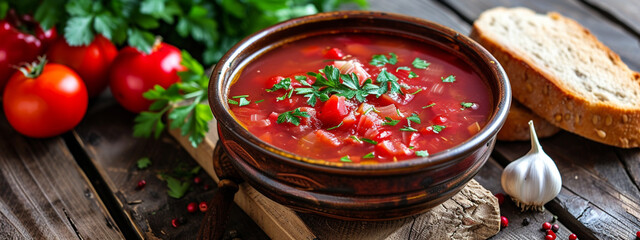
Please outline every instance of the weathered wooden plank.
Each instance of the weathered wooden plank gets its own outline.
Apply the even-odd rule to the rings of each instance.
[[[124,239],[120,231],[84,174],[78,166],[61,137],[42,139],[31,139],[23,136],[11,129],[4,115],[0,113],[0,174],[0,239]]]
[[[636,36],[640,36],[640,15],[637,14],[640,12],[640,4],[638,1],[618,0],[599,1],[595,0],[581,0],[584,2],[602,12],[608,17],[618,22],[634,33]]]
[[[640,53],[640,46],[637,38],[629,33],[619,26],[609,21],[596,12],[575,0],[563,0],[559,1],[553,0],[540,0],[536,1],[518,0],[477,0],[463,1],[445,0],[446,3],[454,8],[468,19],[475,20],[483,11],[497,6],[512,7],[522,6],[532,9],[537,12],[542,13],[553,11],[558,12],[577,21],[589,29],[597,38],[614,51],[619,54],[625,63],[631,68],[637,71],[640,70]]]
[[[216,185],[213,180],[202,170],[198,176],[204,181],[200,185],[192,185],[190,192],[180,199],[173,199],[168,196],[166,184],[161,178],[161,174],[170,173],[178,167],[192,168],[198,166],[183,148],[167,134],[163,134],[159,140],[134,138],[132,134],[133,119],[135,115],[126,111],[117,104],[113,98],[107,96],[98,100],[96,105],[91,107],[83,122],[75,129],[74,135],[86,151],[90,159],[105,180],[107,186],[112,191],[120,206],[141,236],[151,239],[191,239],[195,237],[204,214],[199,211],[195,213],[187,213],[186,206],[191,202],[207,201],[211,199]],[[268,238],[247,215],[234,205],[231,210],[231,217],[226,235],[234,230],[241,239],[263,239]],[[142,170],[137,170],[136,161],[143,157],[149,157],[153,163],[149,168]],[[171,220],[181,217],[187,221],[177,228],[172,227]],[[146,180],[146,186],[143,190],[136,189],[136,185],[139,180]],[[205,184],[211,186],[208,190],[203,189]]]
[[[435,22],[451,28],[466,35],[470,30],[470,26],[457,16],[450,10],[433,1],[427,1],[411,0],[399,1],[377,0],[370,0],[370,8],[371,10],[397,13],[411,16],[421,18]]]

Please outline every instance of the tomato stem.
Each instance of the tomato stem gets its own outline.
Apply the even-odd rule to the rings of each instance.
[[[157,51],[160,47],[163,40],[161,36],[156,36],[151,52],[153,52]]]
[[[23,67],[18,68],[19,71],[23,73],[25,77],[29,78],[34,79],[38,77],[43,73],[44,67],[47,62],[46,56],[39,56],[37,61],[35,61],[31,63],[25,63]]]

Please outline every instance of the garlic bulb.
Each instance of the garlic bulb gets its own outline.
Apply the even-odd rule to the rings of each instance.
[[[529,121],[532,148],[527,154],[509,164],[504,170],[501,177],[501,183],[505,192],[510,195],[518,207],[523,211],[530,209],[535,209],[539,211],[544,211],[544,204],[550,201],[557,196],[561,189],[562,181],[559,170],[552,159],[543,151],[538,140],[534,127],[533,122]]]

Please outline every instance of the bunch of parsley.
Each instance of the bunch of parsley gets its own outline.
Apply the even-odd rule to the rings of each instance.
[[[34,18],[46,29],[55,26],[71,46],[88,45],[96,34],[101,34],[118,45],[127,44],[149,53],[157,36],[162,36],[164,41],[197,54],[196,58],[208,65],[215,62],[234,44],[242,38],[256,31],[281,21],[318,12],[335,10],[343,3],[351,2],[362,6],[366,6],[366,0],[213,0],[208,1],[198,0],[19,0],[0,0],[0,19],[4,17],[8,9],[14,9],[21,14],[33,14]]]

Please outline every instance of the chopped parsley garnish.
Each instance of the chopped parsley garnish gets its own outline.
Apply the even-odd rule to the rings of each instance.
[[[348,155],[341,157],[340,160],[342,162],[352,162],[349,155]]]
[[[356,136],[352,135],[351,137],[350,135],[350,138],[356,140],[354,141],[361,143],[359,142],[363,142]]]
[[[262,100],[258,100],[253,103],[257,103],[255,104],[260,103],[264,101],[264,99],[260,99]]]
[[[448,76],[445,78],[446,77],[441,77],[442,82],[446,82],[451,83],[455,82],[455,77],[454,75],[450,75]]]
[[[241,106],[239,107],[245,106],[250,104],[250,101],[245,98],[246,97],[241,97],[240,99],[239,97],[238,106]]]
[[[144,169],[148,167],[151,163],[150,159],[148,157],[144,157],[137,160],[137,168],[140,169]]]
[[[422,89],[419,89],[415,91],[416,92],[410,93],[408,94],[414,95],[422,91]]]
[[[401,67],[396,68],[396,72],[400,71],[398,70],[403,70],[410,71],[411,69],[410,68],[405,66],[401,66]]]
[[[414,146],[408,146],[409,149],[414,149],[416,147]]]
[[[379,143],[377,141],[365,138],[360,138],[361,141],[369,143],[375,145]]]
[[[286,122],[292,123],[297,127],[300,123],[300,118],[303,117],[309,118],[311,116],[306,112],[304,112],[300,111],[300,108],[293,109],[295,110],[285,112],[280,114],[277,119],[277,123],[280,124]]]
[[[429,154],[427,150],[420,150],[422,151],[417,151],[416,150],[415,155],[421,157],[425,157],[429,156]]]
[[[375,158],[374,152],[371,152],[367,154],[362,157],[364,159],[368,159]]]
[[[400,110],[396,108],[396,112],[399,117],[404,117],[404,116],[400,111]]]
[[[291,98],[292,94],[293,94],[294,90],[292,87],[288,92],[281,96],[276,98],[278,100],[276,101],[281,101],[287,98]]]
[[[419,77],[417,74],[412,71],[410,72],[409,73],[408,78],[410,79]]]
[[[287,89],[291,88],[291,79],[289,78],[284,78],[279,82],[275,84],[274,85],[272,88],[268,89],[265,90],[268,92],[272,92],[282,89],[289,90]]]
[[[462,106],[461,110],[464,110],[465,108],[469,108],[473,107],[474,103],[468,102],[461,102],[461,106]]]
[[[295,77],[294,75],[294,79],[300,82],[305,81],[306,84],[307,77],[302,75],[296,75]]]
[[[404,126],[404,127],[400,129],[400,131],[413,132],[417,132],[418,130],[410,126]]]
[[[386,55],[382,54],[378,55],[374,55],[373,54],[372,59],[370,62],[371,65],[381,67],[379,66],[383,66],[388,63],[394,65],[397,63],[397,55],[393,53],[389,53],[390,57],[388,59]]]
[[[354,97],[360,102],[364,102],[366,97],[370,94],[378,94],[380,87],[372,83],[372,79],[366,79],[362,86],[359,83],[358,77],[355,73],[351,73],[351,75],[342,74],[341,78],[343,81],[343,85],[348,88],[343,88],[335,89],[338,93],[338,95],[345,96],[348,100]]]
[[[446,126],[440,125],[432,125],[432,128],[434,133],[438,133],[442,131],[442,130],[446,128]]]
[[[419,117],[416,113],[413,113],[411,116],[407,117],[407,120],[420,124],[421,122],[420,118]]]
[[[412,63],[413,66],[418,69],[425,69],[431,64],[427,62],[426,61],[419,58],[415,58],[413,62]]]
[[[343,96],[348,99],[355,98],[360,102],[364,102],[366,97],[371,94],[381,95],[379,86],[373,84],[371,79],[367,79],[361,86],[359,79],[355,73],[348,75],[344,74],[340,74],[339,70],[331,65],[328,65],[318,73],[312,72],[307,73],[309,76],[317,78],[313,85],[308,84],[306,81],[300,81],[302,85],[307,86],[307,88],[295,88],[296,93],[309,98],[307,102],[310,106],[315,106],[318,98],[323,102],[328,100],[330,94],[335,94],[339,96]]]
[[[372,111],[378,113],[376,112],[380,112],[376,109],[374,109],[376,108],[372,106],[366,110],[366,111],[362,114],[365,115]]]
[[[240,95],[236,96],[231,97],[234,99],[241,98],[246,98],[250,96],[248,95]]]
[[[343,125],[344,122],[342,121],[337,125],[329,128],[326,130],[332,130],[338,128]]]
[[[401,120],[393,120],[393,119],[389,117],[385,117],[385,118],[387,121],[388,122],[383,122],[382,125],[385,126],[393,126],[397,125],[400,121]]]
[[[381,84],[379,87],[379,92],[378,90],[377,96],[379,96],[383,94],[388,92],[393,93],[402,93],[398,82],[398,78],[394,75],[386,70],[387,69],[382,69],[382,70],[377,77],[376,82]],[[390,85],[390,89],[388,89],[388,85]]]
[[[229,104],[238,105],[238,102],[232,99],[228,99],[228,102]]]
[[[421,107],[424,109],[435,106],[436,104],[437,103],[432,103],[428,105]]]

